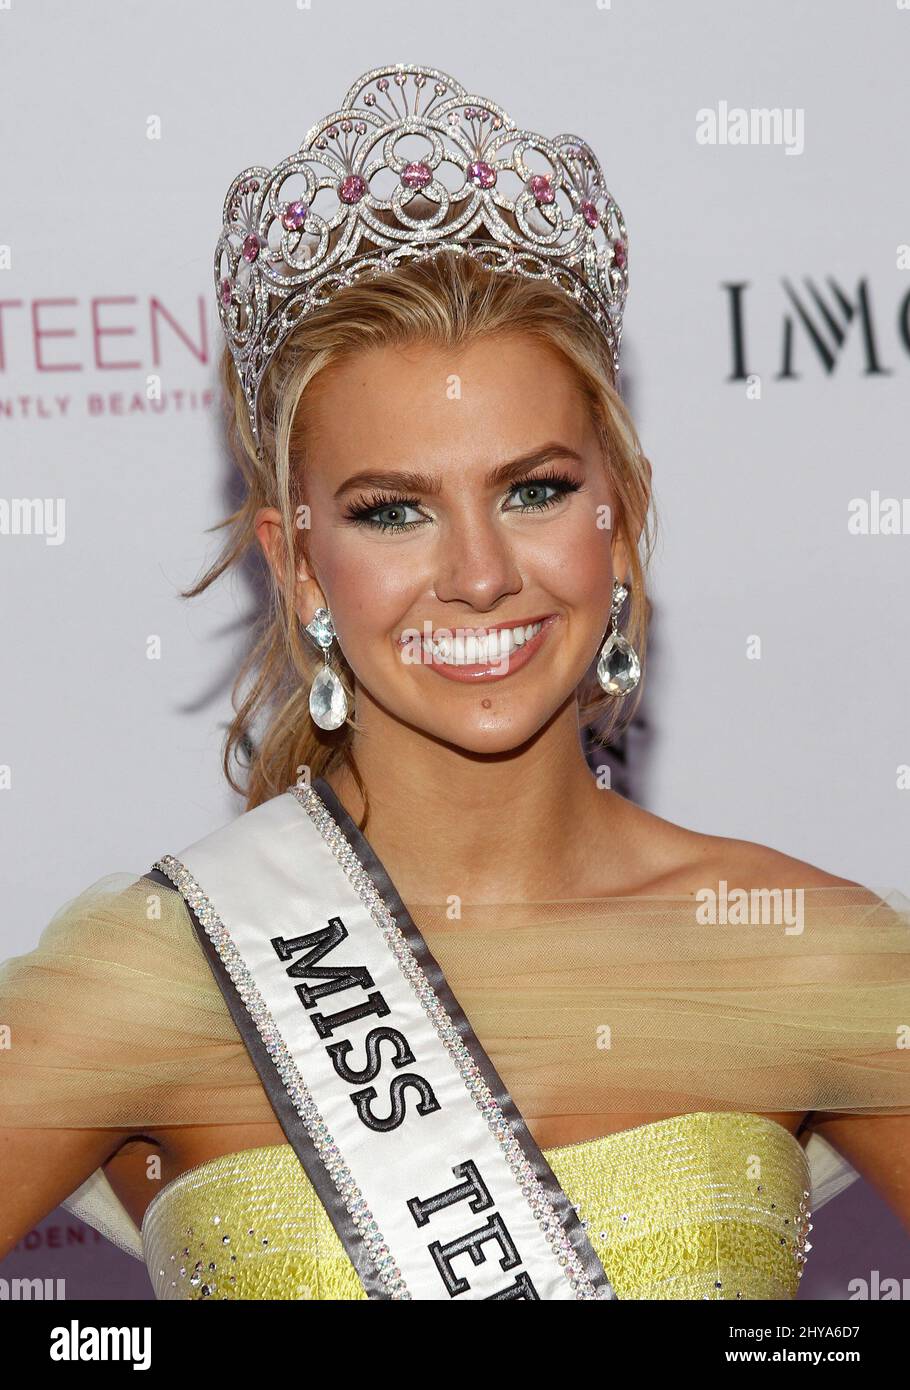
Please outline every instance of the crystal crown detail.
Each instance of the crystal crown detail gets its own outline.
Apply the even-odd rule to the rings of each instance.
[[[565,133],[552,139],[517,127],[501,106],[470,93],[452,77],[435,68],[397,64],[365,73],[352,85],[341,107],[311,128],[298,151],[271,168],[248,167],[233,180],[225,199],[222,231],[215,250],[214,271],[220,319],[246,399],[254,441],[261,450],[258,392],[270,360],[302,318],[362,276],[373,276],[449,249],[472,256],[491,270],[551,281],[577,301],[607,339],[614,380],[618,373],[623,311],[628,288],[628,238],[621,211],[607,189],[599,162],[583,139]]]

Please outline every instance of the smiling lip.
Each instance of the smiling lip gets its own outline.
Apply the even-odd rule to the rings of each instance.
[[[468,682],[501,680],[514,673],[529,662],[543,644],[549,631],[558,618],[557,614],[550,613],[519,622],[477,625],[474,630],[489,632],[505,628],[525,626],[535,622],[542,622],[541,630],[520,647],[510,653],[505,664],[501,657],[490,661],[457,665],[438,660],[435,654],[429,653],[424,663],[441,676],[455,681]]]

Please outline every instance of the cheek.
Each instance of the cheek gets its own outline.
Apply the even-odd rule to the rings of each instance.
[[[529,541],[525,549],[526,573],[542,590],[561,600],[569,607],[592,608],[592,620],[599,616],[599,609],[605,601],[608,606],[612,580],[611,533],[606,527],[599,527],[594,511],[579,508],[576,514],[566,518],[560,527],[542,528],[539,536]]]
[[[363,661],[370,664],[381,649],[376,647],[376,640],[398,629],[412,611],[423,591],[413,569],[399,551],[393,558],[394,546],[385,547],[380,543],[365,541],[357,533],[331,539],[324,555],[313,547],[313,562],[323,587],[349,664],[356,670],[351,654],[358,665]]]

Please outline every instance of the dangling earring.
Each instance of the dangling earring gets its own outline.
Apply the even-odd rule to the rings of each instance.
[[[626,586],[614,578],[611,617],[611,630],[599,654],[596,671],[599,683],[607,694],[613,696],[625,695],[637,686],[641,673],[640,661],[635,650],[617,628],[618,613],[629,592]]]
[[[329,664],[329,649],[336,635],[333,627],[329,610],[320,606],[305,630],[323,651],[324,667],[316,676],[311,687],[309,698],[309,710],[314,721],[321,729],[332,730],[344,724],[348,711],[347,699],[341,681]]]

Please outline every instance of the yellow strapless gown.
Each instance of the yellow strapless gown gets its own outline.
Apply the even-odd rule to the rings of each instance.
[[[795,1298],[808,1248],[810,1173],[805,1153],[796,1138],[776,1122],[751,1114],[705,1112],[666,1119],[590,1141],[542,1151],[581,1220],[619,1299],[706,1299],[781,1300]],[[144,1255],[157,1299],[365,1300],[366,1293],[293,1148],[287,1143],[233,1153],[202,1163],[166,1185],[147,1208],[142,1227]]]

